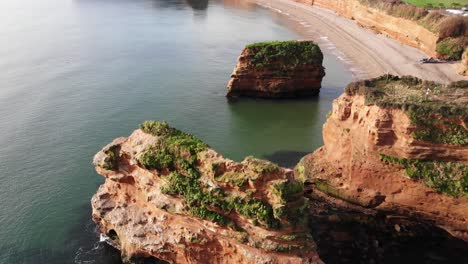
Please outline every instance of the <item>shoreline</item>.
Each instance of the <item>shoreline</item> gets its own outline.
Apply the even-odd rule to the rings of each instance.
[[[373,78],[387,73],[397,75],[412,75],[422,79],[445,83],[460,80],[468,80],[468,78],[457,74],[456,67],[459,63],[420,64],[419,60],[427,56],[424,52],[416,48],[409,46],[389,37],[360,26],[353,20],[340,16],[331,10],[315,6],[308,5],[288,0],[247,0],[257,5],[272,10],[287,19],[298,24],[300,28],[295,28],[301,37],[317,42],[323,50],[326,49],[346,65],[353,75],[353,79]]]

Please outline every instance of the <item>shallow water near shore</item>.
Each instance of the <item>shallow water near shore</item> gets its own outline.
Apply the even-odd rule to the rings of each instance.
[[[338,97],[353,76],[333,54],[325,54],[326,75],[319,98],[295,101],[288,100],[280,101],[246,99],[230,101],[225,98],[225,87],[241,50],[245,44],[258,41],[300,39],[289,23],[272,11],[238,0],[212,1],[178,0],[64,0],[25,1],[3,0],[0,5],[0,111],[0,263],[120,263],[119,252],[101,243],[91,220],[90,199],[104,179],[95,173],[91,163],[92,156],[105,145],[117,137],[129,135],[142,121],[148,119],[165,120],[174,126],[197,136],[226,157],[239,160],[248,155],[267,158],[286,166],[292,166],[304,155],[322,145],[321,129],[334,98]]]

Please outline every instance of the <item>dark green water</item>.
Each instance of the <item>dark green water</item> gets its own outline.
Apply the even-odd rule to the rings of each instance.
[[[325,64],[327,71],[320,97],[312,100],[288,101],[243,100],[229,103],[224,96],[226,85],[242,47],[246,44],[254,41],[295,39],[300,37],[289,28],[287,23],[269,10],[229,1],[162,0],[1,0],[0,8],[0,263],[118,263],[118,254],[98,243],[90,217],[90,198],[104,179],[95,173],[91,163],[92,156],[103,146],[116,137],[129,135],[141,121],[148,119],[168,120],[172,125],[198,136],[227,157],[239,160],[248,155],[271,158],[284,164],[293,164],[302,155],[321,145],[321,128],[331,104],[351,78],[351,74],[332,55],[326,55]]]

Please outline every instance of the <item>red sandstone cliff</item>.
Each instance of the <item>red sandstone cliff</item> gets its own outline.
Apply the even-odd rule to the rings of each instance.
[[[434,143],[414,138],[414,133],[422,128],[411,120],[407,110],[393,107],[383,107],[369,102],[365,91],[379,86],[378,82],[370,81],[358,84],[360,93],[347,93],[334,100],[333,109],[323,128],[324,146],[303,158],[295,169],[303,179],[315,183],[317,188],[331,195],[363,206],[429,221],[441,226],[455,236],[468,240],[468,165],[468,135],[466,105],[468,98],[468,84],[460,83],[458,87],[450,89],[452,95],[445,95],[453,108],[458,105],[465,113],[447,120],[459,128],[458,138],[465,143],[455,144]],[[435,163],[435,174],[441,182],[452,176],[442,169],[443,164],[461,168],[453,180],[460,182],[453,184],[462,194],[454,196],[442,193],[420,180],[410,178],[403,165],[382,160],[386,156],[420,162],[429,161],[450,161],[451,163]],[[420,82],[415,89],[408,92],[414,94],[401,97],[405,103],[408,97],[420,92],[423,86]],[[437,125],[429,133],[441,128],[444,123],[436,118],[435,112],[435,121],[430,121]],[[400,81],[395,87],[399,93],[406,89]],[[392,93],[392,87],[378,91],[378,93]],[[440,99],[445,94],[438,92],[431,97]],[[421,120],[429,117],[422,115],[417,117]],[[423,176],[433,172],[421,172]],[[440,135],[449,135],[448,130]],[[430,106],[437,104],[436,100]],[[432,101],[430,96],[426,100]]]

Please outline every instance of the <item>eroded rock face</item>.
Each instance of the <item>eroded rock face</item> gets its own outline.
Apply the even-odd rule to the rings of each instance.
[[[285,42],[269,42],[252,44],[247,46],[242,52],[238,59],[238,63],[232,74],[231,79],[228,84],[228,97],[235,97],[242,96],[272,98],[285,98],[304,97],[317,95],[320,91],[322,78],[326,75],[322,65],[323,55],[319,47],[314,43],[310,41],[287,41]]]
[[[308,232],[307,215],[308,201],[303,195],[303,184],[295,179],[293,171],[268,162],[250,157],[239,163],[226,159],[197,139],[170,127],[166,123],[152,122],[145,123],[127,138],[116,139],[96,155],[93,161],[99,174],[107,179],[92,198],[93,218],[102,233],[107,234],[121,251],[124,260],[153,257],[173,263],[321,263],[315,251],[315,245]]]
[[[466,106],[468,98],[468,86],[465,81],[446,86],[407,77],[401,79],[393,76],[384,76],[377,79],[352,84],[347,87],[346,92],[333,102],[333,109],[323,128],[324,146],[303,158],[296,168],[297,174],[305,180],[314,183],[316,188],[328,194],[361,206],[413,217],[431,222],[442,227],[455,236],[468,240],[468,110]]]

